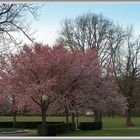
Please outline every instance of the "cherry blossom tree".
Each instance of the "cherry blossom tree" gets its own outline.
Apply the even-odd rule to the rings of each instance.
[[[115,80],[115,79],[111,73],[110,72],[110,76],[105,74],[104,75],[102,71],[101,70],[98,79],[96,81],[91,79],[92,80],[86,81],[91,83],[91,86],[84,91],[86,96],[87,101],[86,101],[85,105],[93,112],[94,112],[95,122],[101,122],[102,116],[102,112],[104,112],[108,109],[108,105],[109,103],[112,107],[115,106],[116,106],[117,112],[118,110],[120,111],[124,114],[127,108],[127,103],[126,99],[122,94],[120,91],[118,86]],[[84,85],[83,88],[85,88]],[[88,83],[87,85],[89,85]],[[92,86],[93,85],[95,86]]]
[[[28,96],[28,99],[32,99],[40,108],[42,113],[42,124],[45,125],[46,123],[46,112],[48,108],[49,105],[56,99],[56,95],[54,91],[53,90],[54,85],[56,85],[57,81],[57,76],[54,71],[54,67],[59,67],[60,64],[62,64],[61,61],[65,53],[65,49],[62,49],[62,47],[58,47],[50,48],[48,46],[36,45],[32,47],[25,45],[21,51],[17,54],[16,55],[12,55],[7,69],[5,65],[5,71],[7,87],[11,93],[19,94],[21,98],[25,99],[25,96]]]
[[[78,109],[83,107],[84,109],[85,96],[83,91],[88,89],[90,85],[91,86],[95,86],[93,85],[91,85],[90,82],[86,82],[90,80],[92,80],[90,78],[91,76],[93,81],[96,81],[97,79],[99,70],[98,59],[97,55],[96,50],[89,50],[84,53],[79,51],[71,52],[67,55],[67,59],[65,62],[65,68],[62,69],[66,72],[64,72],[60,71],[58,78],[59,80],[57,81],[59,81],[55,89],[59,94],[59,98],[57,101],[57,102],[60,106],[61,110],[58,111],[62,111],[62,107],[64,113],[65,111],[66,119],[67,124],[69,121],[69,117],[68,117],[71,112],[72,116],[72,122],[74,122],[74,118],[75,114]],[[84,88],[82,88],[84,84],[85,85]]]
[[[2,58],[0,61],[0,69],[1,67],[0,76],[0,102],[7,105],[8,107],[8,112],[11,113],[12,113],[13,117],[13,127],[15,127],[16,121],[16,117],[18,112],[22,112],[24,110],[25,106],[31,106],[31,102],[27,96],[25,95],[23,96],[20,91],[19,93],[19,88],[17,84],[18,81],[13,81],[14,79],[13,70],[10,64],[11,64],[9,60],[9,59]]]
[[[21,98],[21,95],[16,93],[17,94],[14,93],[12,93],[8,95],[7,98],[8,101],[10,106],[9,111],[12,113],[13,117],[13,127],[16,127],[16,121],[17,113],[22,112],[25,108],[26,107],[30,108],[31,106],[30,100],[27,98],[29,97],[24,95],[24,98]]]
[[[91,109],[95,114],[97,109],[99,113],[107,109],[108,102],[112,102],[112,106],[113,104],[117,105],[118,109],[122,110],[124,112],[127,104],[125,99],[119,91],[116,84],[114,79],[112,78],[107,78],[110,76],[105,76],[105,74],[102,74],[102,69],[99,64],[98,57],[96,50],[88,50],[90,51],[85,51],[85,53],[78,51],[74,51],[72,54],[70,51],[68,55],[67,53],[67,59],[64,63],[63,67],[63,71],[59,71],[58,77],[59,81],[55,87],[55,89],[59,95],[56,102],[56,106],[54,110],[60,112],[65,112],[66,117],[66,121],[68,124],[69,120],[69,116],[71,112],[72,118],[72,122],[74,122],[74,117],[77,111],[80,110],[84,110]],[[101,118],[95,118],[95,121],[101,121]]]

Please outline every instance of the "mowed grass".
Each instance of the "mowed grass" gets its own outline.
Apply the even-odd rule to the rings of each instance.
[[[83,136],[81,137],[85,136],[87,137],[88,136],[93,136],[91,137],[100,136],[140,136],[140,129],[129,128],[121,129],[112,129],[114,128],[107,130],[106,129],[93,131],[82,131],[80,130],[68,133],[62,134],[60,135],[63,136]]]
[[[126,120],[125,117],[116,117],[112,118],[103,118],[103,129],[99,131],[82,131],[80,130],[72,132],[59,135],[60,136],[92,136],[140,136],[140,118],[138,117],[133,117],[132,120],[134,124],[134,127],[132,128],[127,128],[125,125]],[[41,116],[18,116],[17,119],[17,121],[41,121]],[[51,117],[46,117],[47,121],[56,122],[56,121],[60,122],[61,121],[65,121],[65,117],[59,117],[49,116]],[[93,122],[94,120],[94,118],[92,117],[86,116],[88,117],[83,116],[85,117],[79,117],[79,122]],[[13,117],[9,116],[0,116],[0,122],[11,121],[13,121]],[[33,136],[37,136],[37,132],[36,134],[33,134]],[[2,129],[1,127],[0,130]],[[71,121],[71,118],[70,119]]]
[[[118,117],[110,118],[106,117],[108,118],[103,118],[103,128],[125,128],[125,124],[126,120],[125,117]],[[25,122],[23,121],[28,122],[41,121],[41,116],[17,116],[17,121],[21,121]],[[46,117],[47,122],[48,121],[55,122],[61,122],[59,121],[63,122],[64,121],[65,123],[65,117],[51,116],[50,117]],[[93,122],[94,120],[94,118],[93,117],[89,117],[83,116],[85,117],[79,117],[79,122]],[[13,121],[13,117],[11,116],[0,116],[0,122],[4,122]],[[135,127],[140,127],[140,118],[138,117],[133,117],[132,120],[135,125]],[[69,118],[70,120],[71,122],[71,118]]]

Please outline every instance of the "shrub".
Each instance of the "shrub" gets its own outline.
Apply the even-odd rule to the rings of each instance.
[[[70,131],[75,131],[76,129],[76,124],[74,123],[67,123],[69,124],[65,123],[60,123],[62,124],[57,124],[57,133],[59,134],[60,133],[64,133]]]
[[[67,131],[66,126],[66,124],[64,123],[60,123],[62,124],[56,124],[57,126],[57,134],[61,134],[66,132]]]
[[[101,130],[102,128],[102,122],[81,122],[79,126],[78,127],[79,129],[84,130]]]
[[[55,124],[47,124],[44,129],[45,129],[45,132],[43,132],[43,126],[41,125],[39,125],[37,129],[38,129],[38,135],[41,136],[45,135],[48,136],[56,136],[57,134],[61,134],[67,132],[67,124],[65,123],[57,123]],[[72,123],[70,125],[71,128],[70,128],[72,132],[74,129],[74,127]]]
[[[42,124],[41,120],[40,122],[16,122],[15,127],[15,128],[19,128],[32,129],[36,129],[39,124]],[[13,122],[0,122],[0,128],[12,128],[13,126]],[[60,124],[65,122],[48,122],[45,124]]]
[[[36,126],[42,123],[43,122],[16,122],[15,127],[17,128],[21,128],[32,129],[36,129],[38,127]]]
[[[12,128],[13,126],[13,122],[0,122],[0,128]]]
[[[74,123],[69,123],[69,131],[75,131],[76,129],[76,124]]]
[[[37,127],[37,131],[39,136],[47,136],[48,135],[47,126],[38,125]]]
[[[26,128],[26,122],[16,122],[15,124],[15,128]]]
[[[36,129],[39,124],[42,124],[42,122],[25,122],[26,125],[25,126],[26,129]],[[23,121],[23,123],[24,123],[24,122]]]
[[[57,132],[57,124],[50,124],[46,125],[47,127],[47,136],[56,136]]]
[[[41,136],[56,136],[57,132],[57,125],[55,124],[49,124],[44,126],[42,125],[38,125],[37,127],[38,135]]]

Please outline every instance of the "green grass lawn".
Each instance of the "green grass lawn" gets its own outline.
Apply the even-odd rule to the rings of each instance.
[[[125,118],[119,117],[116,117],[112,118],[103,118],[103,128],[125,128]],[[39,116],[18,116],[17,119],[17,121],[41,121],[41,117]],[[49,121],[65,121],[65,117],[59,117],[49,116],[51,117],[46,117],[46,120]],[[93,117],[79,117],[79,122],[90,122],[94,121]],[[9,116],[0,116],[0,122],[9,121],[13,121],[13,117]],[[138,117],[133,117],[132,120],[135,125],[135,127],[140,127],[140,118]],[[70,119],[71,121],[71,118]]]
[[[113,129],[113,128],[109,130],[103,129],[104,130],[90,131],[83,131],[79,130],[74,132],[63,134],[60,135],[63,136],[83,136],[81,137],[86,136],[93,136],[91,137],[96,136],[140,136],[140,128],[138,129],[133,129],[135,128],[129,129],[131,128],[121,129]]]
[[[121,117],[116,117],[112,118],[103,118],[103,129],[99,131],[83,131],[79,130],[74,132],[58,135],[61,136],[140,136],[140,118],[138,117],[133,117],[132,120],[135,126],[132,128],[126,128],[125,125],[125,118]],[[17,119],[17,121],[41,121],[41,117],[37,116],[18,116]],[[65,121],[65,117],[57,117],[49,116],[51,117],[46,117],[47,121]],[[94,121],[93,117],[79,117],[79,122],[90,122]],[[0,116],[0,122],[3,121],[12,121],[13,119],[13,117],[9,116]],[[37,133],[35,134],[34,132],[33,136],[37,135]],[[1,127],[0,132],[2,129]]]

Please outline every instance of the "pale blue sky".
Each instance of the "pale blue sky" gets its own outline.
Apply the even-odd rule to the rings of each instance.
[[[135,30],[136,34],[140,34],[140,3],[116,3],[102,2],[98,3],[92,2],[93,3],[83,2],[78,2],[74,3],[70,2],[65,3],[59,2],[51,2],[47,3],[44,3],[44,7],[42,8],[40,12],[40,16],[36,22],[35,20],[32,24],[33,29],[34,29],[38,32],[36,33],[37,41],[41,42],[45,44],[53,45],[58,34],[57,34],[60,29],[60,25],[62,21],[66,18],[74,18],[79,15],[85,14],[89,12],[92,12],[98,14],[102,14],[106,17],[113,20],[114,22],[122,25],[125,27],[130,24],[134,25],[134,32]]]

